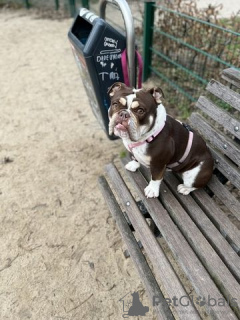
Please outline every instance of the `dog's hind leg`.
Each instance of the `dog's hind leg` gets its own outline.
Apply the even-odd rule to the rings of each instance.
[[[201,170],[201,168],[203,163],[202,161],[199,165],[192,169],[184,172],[182,175],[183,180],[183,184],[179,184],[177,188],[177,191],[182,194],[184,195],[188,195],[188,194],[198,188],[195,187],[195,182],[198,175]]]
[[[179,184],[181,185],[178,185],[177,190],[178,192],[184,195],[187,195],[191,192],[197,189],[194,187],[189,187],[183,184]]]

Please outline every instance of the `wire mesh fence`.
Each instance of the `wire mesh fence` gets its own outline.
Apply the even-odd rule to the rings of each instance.
[[[149,67],[152,73],[161,78],[165,83],[164,87],[170,94],[171,99],[171,103],[177,105],[183,113],[183,117],[187,117],[189,112],[189,106],[198,98],[200,93],[212,77],[218,79],[222,70],[228,67],[240,68],[240,33],[192,16],[161,6],[153,4],[155,11],[155,21],[154,25],[150,27],[153,32],[153,38],[152,45],[149,49],[152,55],[152,65]],[[174,90],[175,95],[171,94]]]

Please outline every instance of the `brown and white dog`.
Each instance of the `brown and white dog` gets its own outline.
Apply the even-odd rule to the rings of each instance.
[[[148,90],[131,88],[122,83],[118,82],[110,87],[108,92],[111,100],[111,105],[109,109],[109,133],[121,137],[125,146],[133,155],[134,159],[125,166],[127,170],[134,172],[140,167],[140,164],[150,168],[152,179],[144,191],[147,198],[158,197],[161,182],[166,169],[170,169],[176,172],[182,173],[183,184],[179,184],[177,189],[179,193],[186,195],[198,188],[204,187],[211,177],[213,169],[213,158],[203,139],[197,133],[192,131],[189,126],[185,125],[178,121],[167,115],[161,100],[163,93],[160,88],[153,88]]]

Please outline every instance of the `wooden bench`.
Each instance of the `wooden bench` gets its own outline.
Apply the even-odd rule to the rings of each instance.
[[[207,96],[201,96],[196,104],[200,112],[191,114],[189,123],[206,139],[215,159],[215,168],[213,177],[205,189],[196,190],[186,197],[177,192],[177,186],[180,178],[171,172],[165,172],[164,181],[161,186],[159,199],[147,199],[144,195],[143,191],[150,177],[149,171],[144,168],[132,173],[112,163],[105,167],[106,176],[99,177],[99,184],[107,204],[116,222],[123,239],[128,247],[128,251],[138,271],[149,297],[149,305],[153,305],[157,319],[217,319],[221,320],[240,319],[240,230],[240,207],[239,203],[240,171],[240,120],[240,72],[231,68],[223,71],[222,77],[226,83],[226,86],[212,79],[207,86]],[[139,247],[137,240],[141,241],[143,249]],[[122,165],[126,163],[129,159],[122,159]],[[161,236],[156,236],[156,228]]]

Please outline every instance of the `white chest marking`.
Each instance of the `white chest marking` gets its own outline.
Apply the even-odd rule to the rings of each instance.
[[[165,124],[166,118],[166,111],[163,105],[161,103],[158,107],[157,112],[157,116],[154,127],[151,131],[144,134],[143,133],[145,130],[145,125],[141,128],[143,134],[140,141],[146,141],[147,138],[155,133],[159,127],[161,127],[164,122]],[[134,148],[133,147],[131,151],[138,162],[147,167],[150,167],[151,157],[147,155],[147,153],[148,143],[146,142],[141,145]],[[123,138],[123,142],[126,148],[130,151],[128,147],[130,145],[134,142],[129,139],[130,138]],[[128,107],[130,101],[132,103],[133,99],[137,96],[134,94],[126,96]],[[154,117],[150,117],[150,123],[152,123]]]
[[[151,157],[147,155],[147,151],[148,145],[149,144],[145,143],[144,144],[135,148],[133,148],[131,152],[132,152],[136,160],[143,165],[147,167],[151,167],[150,166]],[[128,149],[128,147],[129,141],[123,140],[123,142],[126,148]]]

